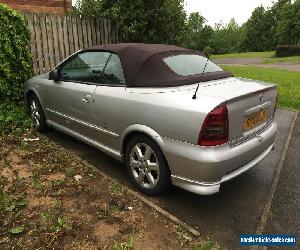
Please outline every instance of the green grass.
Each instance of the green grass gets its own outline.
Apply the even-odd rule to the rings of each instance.
[[[275,57],[275,51],[268,51],[264,52],[256,52],[238,53],[227,54],[219,55],[212,55],[211,58],[214,59],[231,58],[270,58]]]
[[[288,57],[274,58],[268,58],[263,60],[264,65],[265,64],[280,63],[284,62],[285,63],[299,63],[300,65],[300,56],[290,56],[292,57]]]
[[[0,134],[3,132],[11,132],[15,130],[20,130],[20,132],[25,129],[28,128],[32,127],[32,123],[30,118],[27,113],[26,107],[22,104],[21,105],[11,102],[0,102]]]
[[[123,187],[118,183],[112,181],[109,185],[109,189],[111,193],[115,195],[122,196],[123,194]]]
[[[228,71],[232,72],[235,76],[264,81],[274,83],[278,85],[278,106],[282,108],[286,108],[300,111],[300,72],[289,72],[291,71],[273,69],[256,67],[240,66],[224,66],[223,68]]]

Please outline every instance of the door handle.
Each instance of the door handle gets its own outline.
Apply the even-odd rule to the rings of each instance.
[[[87,95],[83,96],[84,97],[80,100],[85,103],[90,103],[91,95]]]
[[[85,103],[89,103],[89,100],[84,97],[80,100]]]

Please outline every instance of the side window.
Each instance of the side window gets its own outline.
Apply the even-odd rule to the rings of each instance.
[[[61,80],[66,81],[77,81],[84,82],[99,83],[103,78],[103,70],[108,59],[111,54],[108,52],[93,52],[89,52],[81,53],[77,55],[69,61],[64,64],[60,69]]]
[[[123,71],[120,59],[119,59],[118,55],[114,54],[112,54],[106,66],[104,74],[105,76],[105,84],[113,85],[116,84],[116,85],[125,84],[125,80]]]

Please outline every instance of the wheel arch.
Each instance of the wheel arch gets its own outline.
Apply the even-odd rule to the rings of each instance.
[[[136,124],[128,127],[127,127],[123,133],[120,138],[120,152],[123,160],[125,159],[126,149],[126,147],[131,139],[135,136],[139,135],[143,135],[147,136],[155,142],[161,150],[164,155],[163,149],[164,147],[164,142],[162,138],[156,131],[149,127],[145,125]]]
[[[26,106],[29,107],[28,104],[29,106],[29,98],[32,96],[36,96],[38,99],[42,107],[44,114],[46,118],[47,119],[44,105],[42,101],[42,99],[40,95],[37,90],[33,88],[29,88],[26,92],[25,94],[25,98]],[[29,109],[27,109],[28,111],[29,113]]]

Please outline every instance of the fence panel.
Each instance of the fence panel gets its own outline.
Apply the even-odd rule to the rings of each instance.
[[[31,33],[31,40],[30,45],[33,61],[34,74],[42,74],[51,70],[58,63],[79,49],[83,49],[91,46],[104,44],[121,42],[121,33],[118,24],[114,24],[111,20],[103,19],[84,19],[78,16],[65,16],[54,14],[25,13],[28,22],[28,26]]]

